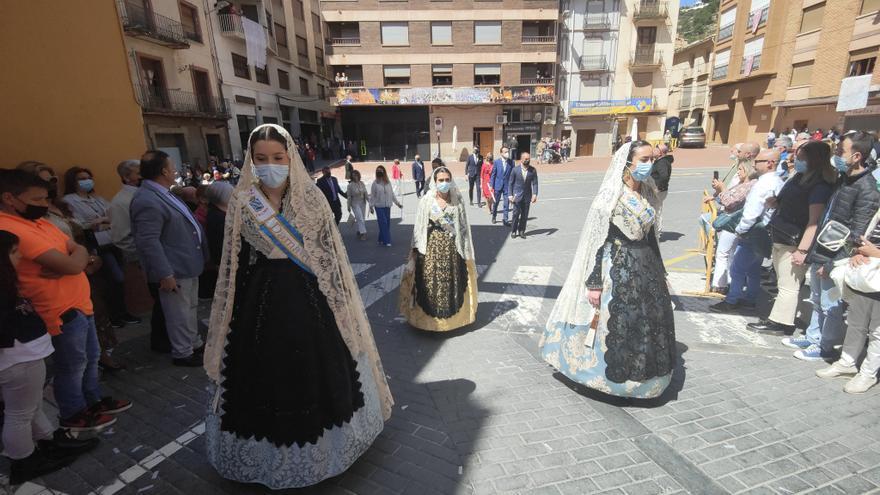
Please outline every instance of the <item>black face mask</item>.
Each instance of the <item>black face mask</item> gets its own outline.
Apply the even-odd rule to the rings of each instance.
[[[36,205],[26,204],[23,212],[16,209],[16,211],[22,218],[33,221],[44,217],[48,212],[49,207]]]
[[[526,159],[528,160],[523,160],[522,163],[523,166],[529,166],[530,164],[530,160]]]

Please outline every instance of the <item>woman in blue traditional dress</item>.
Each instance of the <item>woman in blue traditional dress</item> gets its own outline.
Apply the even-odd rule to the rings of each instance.
[[[216,388],[206,421],[206,447],[209,463],[224,477],[241,482],[260,483],[274,489],[304,487],[342,473],[373,443],[390,414],[392,401],[357,285],[330,207],[303,167],[293,142],[285,129],[268,123],[252,131],[241,179],[227,208],[224,245],[206,345],[205,367]]]
[[[636,141],[618,150],[587,216],[576,257],[559,298],[554,307],[540,343],[543,359],[570,379],[604,393],[621,397],[652,398],[661,395],[670,382],[677,359],[672,305],[665,278],[665,271],[654,228],[658,209],[656,189],[650,176],[653,163],[652,146],[645,141]]]

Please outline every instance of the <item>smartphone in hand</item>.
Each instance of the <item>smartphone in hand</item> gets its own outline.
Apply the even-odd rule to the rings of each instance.
[[[713,172],[713,178],[714,180],[718,180],[719,178],[719,173],[717,170]]]

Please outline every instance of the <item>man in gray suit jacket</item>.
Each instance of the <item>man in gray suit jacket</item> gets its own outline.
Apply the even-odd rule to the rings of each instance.
[[[131,202],[132,233],[138,253],[149,282],[158,285],[158,295],[175,365],[194,367],[201,366],[204,346],[198,332],[197,317],[198,293],[198,277],[202,273],[207,253],[206,235],[184,202],[170,192],[170,187],[175,184],[176,168],[167,154],[161,151],[147,151],[141,159],[140,172],[144,180]]]

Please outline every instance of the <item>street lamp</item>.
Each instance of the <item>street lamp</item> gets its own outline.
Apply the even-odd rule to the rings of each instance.
[[[437,144],[438,146],[436,154],[436,158],[440,158],[441,154],[440,145],[440,135],[441,131],[438,129],[436,132],[437,140]]]

